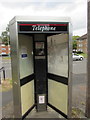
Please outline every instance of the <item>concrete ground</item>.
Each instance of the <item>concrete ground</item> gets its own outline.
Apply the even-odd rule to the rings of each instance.
[[[36,109],[33,109],[30,114],[27,114],[29,115],[25,118],[64,118],[62,116],[55,111],[49,107],[48,106],[47,111],[37,112]]]
[[[86,97],[86,85],[87,79],[86,75],[87,77],[86,72],[87,74],[86,69],[86,64],[87,62],[85,58],[83,61],[73,61],[73,72],[72,70],[73,74],[72,89],[72,106],[73,108],[77,108],[83,111],[83,113],[85,113]],[[9,118],[13,118],[13,103],[12,94],[12,90],[10,93],[6,95],[4,93],[3,96],[4,94],[2,101],[3,99],[3,106],[2,110],[3,108],[2,113],[3,117]],[[48,112],[43,112],[37,113],[34,109],[33,112],[30,113],[28,117],[34,118],[33,117],[33,116],[37,118],[44,117],[45,114],[46,117],[51,116],[55,118],[55,116],[60,118],[59,114],[58,113],[54,113],[56,112],[51,110],[49,111],[48,109]],[[11,77],[11,73],[10,60],[4,60],[3,64],[4,64],[5,67],[10,74],[8,75],[8,72],[7,75],[8,77]],[[8,64],[9,61],[9,66]],[[7,101],[7,105],[6,103]],[[84,117],[84,114],[83,115]]]

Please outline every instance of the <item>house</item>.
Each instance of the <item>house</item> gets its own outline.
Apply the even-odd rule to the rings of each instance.
[[[82,36],[78,38],[77,39],[77,51],[85,53],[87,53],[87,34],[86,34]]]
[[[7,45],[7,46],[4,44],[0,44],[0,55],[4,56],[9,55],[10,55],[10,45]]]

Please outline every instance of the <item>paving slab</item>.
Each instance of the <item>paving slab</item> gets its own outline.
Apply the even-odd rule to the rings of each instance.
[[[48,106],[47,111],[37,112],[36,109],[34,109],[30,112],[26,118],[63,118],[63,116],[62,116],[51,108],[49,107]]]

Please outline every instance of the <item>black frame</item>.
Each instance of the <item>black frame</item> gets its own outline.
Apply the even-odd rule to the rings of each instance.
[[[44,33],[40,32],[36,34],[46,34],[45,37],[46,41],[45,39],[45,46],[46,50],[45,48],[46,62],[46,69],[47,73],[46,77],[47,75],[46,84],[46,90],[47,88],[46,95],[46,101],[48,106],[49,106],[60,114],[64,117],[67,118],[67,115],[66,115],[62,112],[56,108],[52,105],[48,103],[48,78],[54,77],[53,81],[54,80],[60,82],[62,82],[58,80],[59,76],[56,76],[56,77],[53,75],[49,73],[48,72],[48,61],[47,46],[47,37],[50,36],[63,33],[68,33],[68,29],[69,25],[70,24],[66,23],[67,25],[67,31],[63,31],[53,32],[46,32]],[[35,106],[37,110],[37,104],[36,106],[37,102],[36,89],[35,71],[35,42],[44,42],[42,41],[34,41],[34,35],[36,32],[35,31],[32,33],[28,33],[24,31],[24,35],[25,34],[30,34],[31,37],[32,35],[33,41],[33,55],[34,67],[33,65],[34,69],[34,74],[30,76],[27,77],[30,78],[30,82],[34,77],[34,91],[35,91],[34,95],[35,103],[26,113],[22,118],[22,119],[25,118],[28,113],[29,113]],[[68,82],[66,78],[64,78],[64,82],[63,83],[67,85],[68,85]],[[20,82],[21,86],[25,84],[25,82],[23,79],[21,83]],[[19,33],[23,34],[23,32],[18,31],[20,32]],[[28,79],[27,82],[29,82]],[[25,79],[26,81],[26,78]]]
[[[45,59],[46,59],[46,73],[47,73],[47,41],[46,41],[47,36],[45,35],[45,41],[41,41],[41,40],[37,41],[34,39],[34,34],[33,34],[33,60],[34,60],[34,74],[35,74],[35,56],[37,56],[37,55],[35,55],[35,50],[36,48],[35,48],[35,44],[36,42],[44,42],[44,48],[46,48],[45,50],[45,55],[39,55],[39,56],[45,56]],[[37,104],[38,101],[37,101],[37,93],[36,93],[36,80],[34,75],[34,91],[35,91],[34,97],[35,97],[35,104]],[[46,89],[47,89],[47,85],[48,85],[48,79],[47,79],[47,74],[46,74]],[[48,103],[47,95],[46,95],[46,103]],[[37,105],[36,105],[36,110],[37,110]],[[42,34],[42,33],[38,33],[38,34]],[[46,109],[47,109],[47,106],[46,106]],[[46,91],[48,93],[48,91]],[[36,33],[37,34],[37,33]],[[45,34],[45,33],[44,33]]]
[[[53,33],[51,34],[56,33],[60,33],[61,31],[61,33],[69,31],[68,30],[68,22],[18,22],[18,33]],[[56,27],[57,30],[53,31],[54,30],[48,30],[50,31],[46,30],[44,31],[36,30],[38,31],[33,31],[31,27],[30,29],[31,25],[32,25],[34,24],[38,25],[39,23],[42,27],[45,23],[45,25],[51,25],[49,26],[53,27],[51,26]],[[25,28],[24,30],[20,30],[20,27],[24,27],[28,27],[28,29]],[[57,26],[59,25],[61,25],[62,26]],[[20,25],[21,25],[22,26],[20,26]],[[62,28],[62,29],[61,30],[61,28]],[[58,25],[57,25],[57,24],[58,24]]]

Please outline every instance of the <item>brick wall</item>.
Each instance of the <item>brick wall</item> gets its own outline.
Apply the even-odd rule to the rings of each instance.
[[[10,53],[10,45],[6,46],[1,44],[0,47],[0,54],[5,55],[11,54]]]
[[[80,51],[84,53],[87,53],[87,39],[82,39],[84,40],[77,40],[77,51]]]

